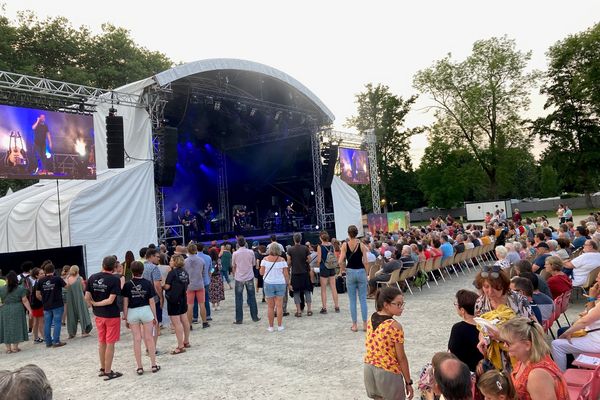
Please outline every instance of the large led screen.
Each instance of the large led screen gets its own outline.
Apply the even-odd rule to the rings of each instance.
[[[370,184],[369,174],[368,157],[367,152],[363,150],[344,148],[339,148],[339,158],[341,179],[349,184]]]
[[[96,179],[96,168],[94,144],[93,116],[50,111],[4,105],[0,105],[0,178],[15,179]]]

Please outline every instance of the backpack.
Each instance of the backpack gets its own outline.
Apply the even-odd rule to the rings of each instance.
[[[325,261],[325,265],[327,269],[332,270],[336,270],[338,267],[338,261],[335,255],[333,248],[333,246],[329,247],[326,247],[327,251],[327,255]]]
[[[18,276],[20,279],[20,283],[18,284],[28,291],[28,300],[31,302],[35,294],[32,282],[31,281],[30,276],[26,276],[22,273]]]

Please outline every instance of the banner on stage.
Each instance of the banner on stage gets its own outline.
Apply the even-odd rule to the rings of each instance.
[[[378,232],[388,232],[388,220],[386,214],[368,214],[367,218],[368,228],[371,234],[374,235]]]
[[[91,115],[76,114],[5,105],[0,105],[0,178],[11,179],[96,179],[93,119]]]
[[[395,232],[401,229],[405,230],[409,228],[410,224],[410,213],[403,211],[399,211],[397,212],[392,212],[387,214],[388,223],[388,227],[390,232]]]
[[[367,151],[357,149],[343,148],[339,147],[340,174],[343,181],[349,184],[370,184],[368,156]]]

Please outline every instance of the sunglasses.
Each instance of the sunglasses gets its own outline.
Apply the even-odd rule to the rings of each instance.
[[[494,265],[490,266],[486,265],[487,266],[484,266],[481,273],[481,277],[485,278],[490,277],[494,279],[497,279],[500,275],[501,267],[498,265]]]

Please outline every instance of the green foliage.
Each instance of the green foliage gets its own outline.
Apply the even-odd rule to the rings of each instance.
[[[551,165],[542,165],[540,168],[540,195],[543,197],[553,197],[558,195],[561,191],[560,184],[557,172]]]
[[[0,69],[8,71],[99,87],[107,89],[114,88],[155,74],[170,67],[174,64],[162,53],[150,51],[135,44],[131,38],[128,30],[108,24],[102,25],[102,34],[93,35],[86,26],[74,28],[65,17],[48,18],[41,20],[32,12],[19,12],[16,23],[1,15],[0,18]]]
[[[497,178],[508,149],[526,148],[531,144],[530,139],[520,127],[520,113],[529,106],[529,90],[536,83],[538,72],[525,72],[531,53],[518,51],[514,41],[503,37],[474,42],[472,54],[462,61],[454,61],[449,55],[438,61],[431,67],[418,72],[414,79],[414,85],[420,92],[429,94],[435,103],[436,117],[440,126],[444,126],[449,140],[462,144],[460,148],[469,152],[474,158],[487,177],[488,183],[487,188],[489,197],[495,198],[504,190]]]
[[[548,146],[543,156],[543,163],[551,165],[557,172],[560,179],[564,184],[564,189],[571,191],[596,192],[600,179],[600,61],[600,24],[596,24],[591,29],[568,37],[555,44],[548,50],[549,66],[545,81],[540,92],[548,97],[545,107],[553,111],[548,116],[535,120],[532,129]]]
[[[419,201],[420,195],[414,187],[406,188],[406,182],[415,182],[416,177],[413,172],[409,151],[410,147],[409,139],[414,134],[420,132],[420,129],[402,129],[406,115],[416,100],[414,96],[406,100],[390,92],[389,87],[381,84],[375,86],[370,83],[365,86],[365,91],[356,95],[357,115],[348,119],[346,126],[357,128],[360,133],[365,134],[373,128],[377,141],[377,161],[380,179],[380,196],[389,203],[394,202],[398,204],[393,209],[403,210]],[[368,210],[372,210],[370,189],[361,188],[358,190],[363,206]]]

